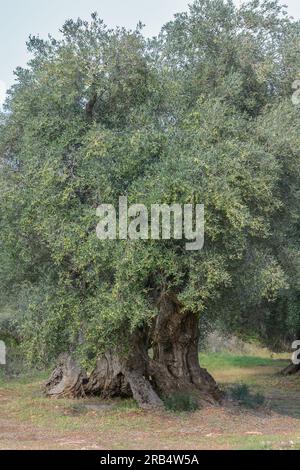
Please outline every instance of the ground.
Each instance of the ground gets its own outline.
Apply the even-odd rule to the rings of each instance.
[[[284,378],[275,374],[287,364],[286,360],[276,357],[241,357],[228,354],[201,355],[201,362],[214,376],[224,390],[228,390],[233,384],[242,383],[247,384],[253,393],[259,392],[265,396],[268,405],[255,410],[229,404],[225,406],[203,409],[193,413],[149,412],[139,410],[133,401],[102,402],[98,399],[70,401],[64,400],[50,400],[41,395],[41,386],[46,374],[20,379],[0,380],[0,449],[42,449],[115,450],[132,449],[157,450],[240,449],[300,449],[300,376]]]

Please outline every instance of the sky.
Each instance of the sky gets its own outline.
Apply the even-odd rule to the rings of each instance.
[[[58,35],[59,29],[67,18],[76,18],[89,19],[91,12],[96,11],[110,28],[118,25],[133,29],[140,20],[145,24],[144,34],[150,37],[158,34],[163,24],[172,19],[173,15],[178,12],[185,11],[191,0],[0,0],[0,106],[5,97],[6,89],[11,86],[14,80],[13,70],[18,66],[25,66],[29,56],[26,49],[26,42],[30,34],[46,38],[49,32],[54,37]],[[290,15],[300,20],[300,0],[280,0],[282,4],[287,4]],[[244,0],[234,0],[238,4]]]

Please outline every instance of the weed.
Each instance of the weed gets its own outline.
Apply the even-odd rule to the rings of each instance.
[[[258,393],[252,395],[247,384],[238,384],[233,386],[232,386],[229,393],[231,398],[236,401],[237,401],[243,406],[254,409],[258,408],[264,404],[265,400],[264,396]]]
[[[190,393],[186,392],[176,392],[171,395],[167,397],[164,397],[163,401],[166,409],[173,412],[191,412],[196,411],[199,407],[198,401],[194,395]]]

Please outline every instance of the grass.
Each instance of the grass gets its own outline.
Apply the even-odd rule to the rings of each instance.
[[[41,386],[47,375],[46,373],[9,380],[0,379],[0,449],[179,449],[300,449],[300,377],[283,378],[275,374],[287,363],[283,358],[235,356],[231,354],[200,354],[201,365],[207,368],[214,376],[222,388],[228,391],[236,390],[240,402],[261,393],[268,401],[268,410],[257,408],[253,409],[243,406],[207,408],[188,413],[171,413],[167,411],[148,412],[138,409],[133,400],[117,400],[104,402],[99,399],[79,400],[49,400],[42,395]]]
[[[280,367],[284,367],[286,363],[286,359],[280,356],[276,359],[269,357],[243,356],[234,355],[229,353],[215,353],[205,354],[203,353],[199,355],[200,357],[200,364],[204,367],[211,370],[227,368],[249,368],[271,366],[273,367],[276,362]]]

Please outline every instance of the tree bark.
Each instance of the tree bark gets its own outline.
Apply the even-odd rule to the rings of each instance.
[[[106,398],[123,397],[133,397],[142,408],[155,408],[163,406],[163,398],[177,392],[192,393],[201,405],[206,403],[215,404],[221,401],[222,395],[216,383],[210,374],[199,365],[198,348],[199,333],[198,326],[198,317],[189,311],[185,311],[183,307],[174,295],[164,294],[159,297],[156,302],[158,313],[152,327],[137,329],[131,338],[131,346],[130,353],[125,357],[117,350],[109,351],[99,358],[95,369],[87,380],[85,371],[81,371],[69,357],[64,356],[55,370],[45,387],[47,395],[59,397],[66,396],[78,397],[96,395]]]
[[[154,386],[160,396],[166,396],[177,391],[190,392],[195,394],[198,398],[200,402],[216,403],[222,399],[222,395],[211,375],[204,369],[200,367],[199,361],[198,346],[199,336],[198,317],[193,312],[185,311],[180,303],[175,296],[167,294],[160,297],[157,303],[159,312],[156,321],[152,335],[153,360],[150,361],[150,372]]]
[[[96,368],[92,373],[85,389],[87,394],[98,395],[104,398],[121,397],[133,397],[142,408],[150,408],[163,406],[163,404],[151,385],[148,374],[148,350],[147,346],[148,342],[147,336],[144,329],[137,330],[132,337],[131,353],[125,358],[116,351],[107,353],[98,360]]]
[[[61,354],[58,359],[57,365],[44,387],[44,390],[47,396],[54,398],[80,398],[85,397],[85,393],[84,386],[87,381],[87,377],[84,371],[82,371],[68,354]]]
[[[125,398],[133,396],[128,382],[125,378],[119,358],[117,354],[111,351],[110,350],[98,359],[96,367],[91,374],[87,383],[85,389],[87,395],[98,395],[105,399],[107,398],[120,397]]]

